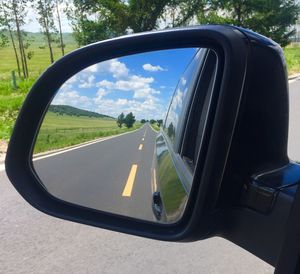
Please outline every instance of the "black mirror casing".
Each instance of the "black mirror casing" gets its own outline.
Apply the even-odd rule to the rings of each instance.
[[[231,193],[230,189],[223,189],[224,173],[229,179],[226,167],[235,131],[237,124],[240,107],[245,105],[242,99],[248,83],[251,79],[249,72],[252,65],[251,57],[253,53],[252,49],[254,44],[271,51],[279,57],[280,53],[279,48],[269,40],[241,29],[230,26],[212,25],[143,33],[131,35],[95,43],[76,50],[57,61],[46,70],[34,85],[28,95],[18,117],[9,145],[6,161],[6,171],[13,185],[26,201],[39,210],[47,214],[64,219],[107,229],[150,238],[169,241],[191,241],[217,235],[234,239],[223,222],[224,210],[230,203],[226,202]],[[185,47],[205,47],[213,49],[218,57],[219,66],[217,74],[217,84],[218,90],[214,95],[210,112],[209,129],[205,136],[205,149],[199,157],[196,166],[193,185],[185,212],[181,220],[174,224],[162,225],[107,213],[79,206],[62,201],[50,195],[42,186],[34,170],[32,162],[32,153],[38,131],[48,106],[59,88],[65,81],[81,70],[96,63],[117,57],[150,51]],[[277,62],[277,69],[281,74],[284,69],[284,62]],[[282,78],[286,81],[285,74]]]

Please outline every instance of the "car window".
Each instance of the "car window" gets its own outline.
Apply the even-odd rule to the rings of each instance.
[[[197,86],[195,89],[196,91],[193,101],[189,110],[190,114],[188,120],[183,142],[182,151],[181,153],[185,161],[192,170],[194,169],[201,146],[203,139],[204,134],[207,123],[207,119],[209,112],[209,107],[211,103],[214,88],[216,80],[217,66],[217,57],[214,51],[209,50],[206,57],[205,62],[202,67]]]
[[[191,92],[195,86],[195,81],[199,71],[199,67],[200,67],[205,55],[206,49],[199,49],[193,59],[184,72],[179,81],[173,95],[165,121],[164,127],[164,131],[173,145],[175,145],[180,141],[181,133],[181,129],[182,125],[180,123],[182,121],[181,117],[184,117],[188,107],[187,104],[189,96]]]

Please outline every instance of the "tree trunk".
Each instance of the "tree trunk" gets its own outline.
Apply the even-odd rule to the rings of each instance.
[[[25,60],[26,56],[24,56],[24,52],[22,48],[23,45],[22,40],[20,29],[19,21],[18,19],[17,12],[15,6],[13,6],[13,11],[16,25],[19,48],[21,59],[23,75],[24,79],[28,78],[27,77],[25,65],[24,58]]]
[[[55,62],[54,61],[53,52],[51,42],[51,35],[48,29],[46,32],[46,33],[48,45],[49,48],[50,58],[51,63]]]
[[[18,70],[18,76],[21,77],[21,72],[19,58],[16,47],[12,32],[9,26],[8,28],[11,40],[12,43],[15,56]]]
[[[25,50],[23,42],[23,39],[21,35],[21,41],[22,47],[21,46],[22,50],[24,59],[24,63],[26,74],[26,78],[30,77],[29,76],[27,61]],[[22,33],[20,33],[21,34],[22,36]]]
[[[45,33],[48,45],[50,57],[50,59],[51,65],[54,61],[54,58],[53,53],[51,41],[51,34],[49,30],[49,26],[47,18],[47,12],[44,10],[43,9],[44,19],[43,17],[44,25]]]
[[[4,10],[4,17],[5,23],[8,29],[10,37],[14,52],[16,60],[18,71],[18,76],[21,77],[21,72],[19,58],[17,51],[16,45],[14,40],[13,35],[10,24],[9,24],[6,12]]]
[[[56,0],[56,8],[58,21],[59,27],[60,38],[60,42],[62,54],[63,57],[65,53],[64,51],[64,47],[63,38],[61,24],[59,9],[58,4],[58,0]]]
[[[237,17],[237,21],[240,27],[242,24],[242,17],[241,19],[242,15],[242,3],[237,3],[237,6],[235,8],[235,12]]]

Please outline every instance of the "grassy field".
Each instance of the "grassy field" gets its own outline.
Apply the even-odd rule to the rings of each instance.
[[[34,53],[33,57],[28,61],[29,76],[32,78],[35,78],[39,75],[51,64],[49,54],[49,50],[47,47],[43,37],[40,33],[28,33],[27,36],[30,41],[30,45],[26,52],[33,51]],[[0,67],[0,80],[10,80],[11,71],[14,70],[17,72],[17,67],[12,46],[8,45],[7,47],[0,49],[0,58],[1,62]],[[64,41],[66,45],[65,50],[66,53],[70,52],[77,48],[77,46],[73,37],[72,34],[66,33],[64,35]],[[53,46],[54,58],[55,60],[59,59],[62,55],[61,50],[55,43]]]
[[[34,153],[37,153],[70,146],[78,144],[101,137],[104,137],[118,134],[134,130],[140,127],[141,123],[135,123],[134,127],[127,129],[126,127],[118,128],[115,120],[108,118],[93,118],[80,116],[60,115],[49,111],[46,115],[41,127],[34,149]]]
[[[284,51],[285,56],[287,64],[288,71],[289,75],[300,73],[300,45],[299,44],[292,46],[292,45],[285,48]]]
[[[34,51],[34,55],[32,59],[28,60],[29,76],[30,76],[28,80],[17,79],[17,84],[18,88],[14,90],[11,84],[11,70],[17,72],[17,67],[12,47],[10,45],[0,49],[0,61],[1,59],[0,68],[0,140],[9,140],[15,120],[26,95],[38,76],[50,65],[49,51],[46,46],[44,49],[40,48],[45,46],[45,42],[42,35],[39,33],[28,33],[28,37],[31,41],[28,51]],[[70,34],[64,34],[64,40],[66,45],[65,52],[67,53],[73,50],[77,47],[72,35]],[[55,61],[61,57],[61,50],[55,45],[53,49],[54,51]]]

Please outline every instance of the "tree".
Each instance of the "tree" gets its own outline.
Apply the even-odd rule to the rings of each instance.
[[[262,34],[272,39],[277,42],[282,46],[286,46],[289,42],[291,37],[295,31],[293,27],[299,15],[299,4],[294,0],[277,0],[267,1],[251,0],[247,1],[243,0],[217,0],[215,1],[211,1],[211,7],[209,11],[200,11],[198,14],[198,21],[201,23],[224,23],[231,24],[247,28]]]
[[[130,0],[126,1],[122,0],[87,0],[89,1],[73,0],[73,6],[69,5],[67,12],[68,17],[72,24],[73,29],[76,40],[79,46],[132,32],[150,31],[156,29],[185,25],[194,18],[198,10],[204,7],[207,0]],[[174,12],[173,20],[171,26],[168,22],[172,15],[171,8]]]
[[[171,1],[167,1],[164,11],[161,18],[164,22],[165,28],[172,27],[185,26],[191,24],[189,23],[195,24],[196,20],[196,16],[199,11],[204,12],[209,10],[211,6],[210,4],[211,0],[189,0],[185,1],[179,0],[175,0]]]
[[[175,127],[174,127],[172,122],[171,122],[168,127],[167,132],[168,136],[173,140],[175,136]]]
[[[136,122],[135,117],[131,111],[129,114],[127,114],[124,120],[124,122],[127,128],[131,128],[135,122],[135,120]]]
[[[164,120],[161,119],[157,120],[157,124],[160,128],[162,126],[163,122],[163,121]]]
[[[10,39],[14,52],[17,65],[18,72],[18,76],[21,77],[21,73],[20,64],[19,58],[16,45],[13,34],[11,24],[9,21],[7,13],[6,8],[3,4],[3,2],[2,0],[0,7],[1,12],[0,15],[0,26],[6,28],[9,34]]]
[[[124,119],[125,121],[125,116],[123,112],[117,117],[117,121],[116,122],[119,128],[121,128],[123,123],[125,123]]]
[[[146,121],[145,119],[141,119],[141,121],[139,121],[143,124],[147,122]]]
[[[53,36],[53,33],[57,32],[54,22],[54,18],[53,13],[55,4],[53,0],[36,0],[33,5],[36,11],[38,16],[37,19],[39,23],[42,28],[42,31],[45,37],[49,50],[50,62],[52,63],[54,62],[54,58],[52,44],[55,40]]]
[[[59,28],[59,32],[60,40],[59,38],[60,45],[59,43],[62,52],[62,56],[64,56],[65,52],[64,51],[65,45],[63,41],[63,37],[61,23],[60,13],[59,8],[59,4],[62,3],[62,0],[56,0],[55,4],[56,8],[56,14]]]
[[[156,121],[157,120],[151,119],[150,120],[150,124],[154,124]]]
[[[20,64],[21,62],[23,77],[27,79],[29,75],[28,71],[27,58],[25,50],[24,41],[24,37],[25,33],[22,31],[22,27],[25,23],[25,19],[27,12],[25,8],[28,0],[7,0],[6,2],[2,1],[1,7],[4,20],[6,26],[10,34],[11,41],[13,46],[18,67],[18,72],[20,77],[21,71]],[[15,43],[13,35],[14,33],[14,29],[17,39],[17,43]],[[17,46],[19,52],[17,52]]]

